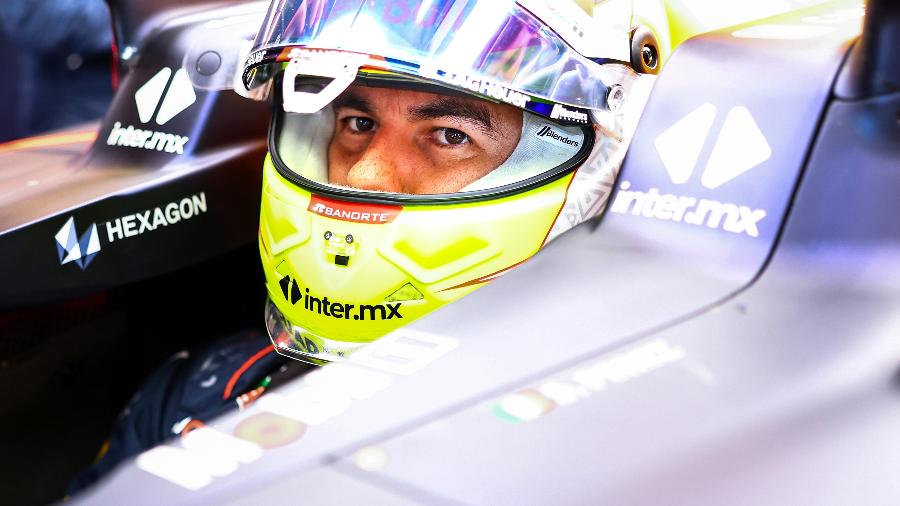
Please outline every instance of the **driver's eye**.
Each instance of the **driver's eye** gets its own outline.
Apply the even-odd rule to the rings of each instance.
[[[468,136],[463,132],[459,130],[453,129],[445,129],[444,134],[444,138],[448,144],[454,145],[461,144],[468,140]]]
[[[375,126],[375,122],[373,119],[365,117],[352,117],[348,119],[348,125],[352,131],[357,132],[367,132],[373,130]]]

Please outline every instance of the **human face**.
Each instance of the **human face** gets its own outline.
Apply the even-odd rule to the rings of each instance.
[[[470,98],[415,91],[353,85],[335,101],[335,129],[328,148],[328,174],[330,183],[364,190],[413,194],[432,194],[456,192],[495,169],[507,159],[518,143],[522,126],[522,111],[511,106]]]

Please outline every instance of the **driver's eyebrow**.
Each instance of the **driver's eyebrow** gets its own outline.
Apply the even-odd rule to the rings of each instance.
[[[485,106],[471,101],[454,97],[441,97],[427,103],[410,107],[406,113],[414,120],[423,120],[453,117],[476,123],[480,129],[489,134],[494,133],[491,113]]]
[[[373,114],[373,108],[370,102],[363,97],[351,91],[343,94],[336,99],[335,98],[334,109],[336,110],[344,107],[354,109],[363,113],[371,115]]]

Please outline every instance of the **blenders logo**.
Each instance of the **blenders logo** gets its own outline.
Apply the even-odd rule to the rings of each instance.
[[[622,181],[616,198],[611,207],[611,212],[622,214],[628,213],[661,220],[680,222],[755,237],[759,235],[758,225],[766,215],[766,210],[728,202],[662,193],[655,187],[644,191],[632,190],[630,181]],[[743,107],[734,107],[729,111],[704,169],[700,182],[706,188],[715,189],[768,160],[772,154],[772,150],[749,111]],[[704,103],[657,137],[655,147],[672,182],[677,185],[685,184],[690,180],[699,156],[709,137],[709,133],[716,115],[716,106]]]
[[[156,125],[163,125],[190,106],[196,101],[196,94],[185,71],[181,68],[172,75],[172,70],[167,67],[161,70],[136,91],[135,100],[140,120],[144,124],[149,123],[156,112]],[[115,122],[107,139],[107,144],[179,154],[183,154],[189,137],[146,129],[140,129],[130,125],[123,127],[120,122]]]
[[[92,223],[80,238],[78,237],[75,226],[74,217],[70,217],[67,221],[55,236],[60,264],[64,265],[71,262],[75,262],[82,270],[86,269],[99,252],[101,248],[96,224]]]
[[[560,119],[587,124],[589,122],[587,113],[576,110],[571,110],[559,104],[555,104],[551,112],[550,118],[555,119]]]
[[[542,129],[538,131],[536,135],[541,138],[548,137],[562,143],[574,146],[579,146],[579,142],[571,139],[569,137],[561,135],[557,133],[549,126],[545,125]]]
[[[55,236],[60,264],[64,265],[73,261],[84,271],[101,250],[101,237],[105,237],[108,246],[115,242],[130,238],[187,220],[207,212],[206,194],[202,192],[161,206],[121,217],[104,223],[100,226],[105,229],[106,234],[98,233],[98,226],[93,223],[82,236],[78,237],[75,226],[74,217],[70,217]]]
[[[313,195],[307,210],[313,213],[344,221],[363,223],[383,224],[392,222],[399,214],[402,209],[402,206],[396,206],[377,204],[367,204],[336,201]]]
[[[320,297],[310,292],[309,288],[301,289],[297,281],[289,276],[285,276],[278,282],[285,300],[295,306],[299,305],[307,311],[338,319],[370,321],[379,320],[400,319],[404,318],[400,312],[402,302],[370,305],[364,304],[358,306],[331,300],[326,296]]]

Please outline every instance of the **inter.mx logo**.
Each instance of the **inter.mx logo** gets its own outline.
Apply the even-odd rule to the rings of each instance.
[[[660,193],[656,187],[644,191],[632,190],[630,181],[622,181],[616,198],[611,207],[611,212],[623,214],[629,213],[655,219],[679,222],[758,237],[759,233],[758,225],[766,215],[766,211],[734,203],[672,194]],[[768,160],[772,154],[771,147],[747,108],[739,106],[730,109],[714,144],[700,179],[701,185],[709,189],[716,189]],[[685,184],[692,178],[699,157],[710,136],[710,131],[717,114],[716,106],[706,103],[695,109],[657,137],[654,145],[672,182],[677,185]]]
[[[155,125],[163,125],[183,111],[196,101],[196,94],[184,69],[177,70],[174,74],[170,68],[164,67],[135,92],[135,101],[141,123],[146,124],[155,118]],[[117,121],[111,130],[107,140],[107,144],[179,154],[183,154],[189,137],[147,129],[136,128],[132,125],[124,127]]]

